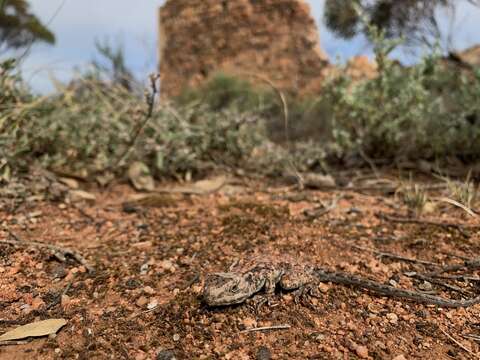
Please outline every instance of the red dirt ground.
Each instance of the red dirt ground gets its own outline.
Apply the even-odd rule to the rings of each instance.
[[[26,241],[39,241],[73,249],[84,256],[97,269],[93,275],[73,259],[61,263],[48,249],[0,244],[0,333],[36,320],[65,317],[67,324],[55,337],[34,339],[26,344],[0,346],[0,359],[355,359],[467,359],[480,356],[480,345],[468,335],[480,336],[480,304],[464,309],[449,309],[375,296],[352,288],[330,284],[320,284],[318,297],[306,297],[296,304],[292,294],[278,294],[276,307],[263,306],[258,313],[247,304],[210,310],[201,303],[199,296],[205,274],[212,271],[225,271],[234,261],[252,256],[280,257],[289,255],[301,261],[353,273],[383,282],[395,281],[400,287],[428,290],[442,296],[459,298],[458,294],[430,284],[424,284],[403,274],[409,271],[428,271],[423,265],[378,257],[373,252],[351,247],[355,245],[438,263],[462,263],[459,257],[476,258],[480,248],[480,235],[472,230],[467,236],[456,230],[419,224],[398,224],[375,218],[376,211],[406,217],[406,207],[393,197],[346,192],[334,210],[316,219],[307,219],[302,211],[318,206],[318,200],[329,202],[339,194],[334,191],[294,192],[283,186],[248,181],[242,186],[227,186],[217,193],[203,196],[182,196],[155,206],[122,207],[122,201],[134,193],[127,185],[118,185],[107,191],[91,190],[97,197],[95,204],[72,205],[57,201],[25,201],[14,211],[0,210],[0,239],[12,239],[12,233]],[[446,205],[438,207],[423,218],[451,222],[478,224],[478,220],[467,215],[463,210]],[[240,332],[248,328],[288,324],[290,329],[252,332]],[[457,283],[471,295],[476,292],[466,283]],[[472,276],[480,275],[478,271],[471,271]]]

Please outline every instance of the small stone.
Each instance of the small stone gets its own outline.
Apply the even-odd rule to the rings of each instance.
[[[144,292],[149,295],[153,295],[155,294],[155,290],[151,287],[149,286],[145,286],[143,289]]]
[[[131,182],[135,189],[140,191],[144,190],[149,191],[153,191],[155,187],[155,183],[153,178],[147,165],[141,162],[136,161],[131,164],[128,170],[128,176]]]
[[[139,351],[135,356],[134,360],[144,360],[148,357],[147,356],[144,351]]]
[[[397,324],[398,320],[398,316],[394,313],[388,313],[386,316],[390,323],[393,324]]]
[[[356,354],[361,358],[368,358],[369,352],[367,347],[362,345],[358,345],[360,346],[356,346],[355,349]]]
[[[256,356],[256,360],[269,360],[272,358],[271,351],[265,346],[259,346],[257,349]]]
[[[131,245],[132,247],[137,249],[140,250],[147,250],[151,249],[152,245],[152,242],[150,241],[145,241],[141,242],[135,243]]]
[[[159,264],[162,269],[167,270],[171,272],[174,272],[175,270],[174,264],[169,260],[164,260],[159,263]]]
[[[330,287],[328,284],[324,283],[320,283],[318,286],[319,291],[321,291],[323,293],[327,293],[329,291]]]
[[[254,318],[246,317],[248,318],[244,318],[242,321],[243,326],[247,329],[256,327],[257,326],[257,322]]]
[[[39,297],[35,297],[32,302],[31,306],[33,310],[38,310],[44,306],[45,306],[45,304],[43,300]]]
[[[20,306],[20,308],[24,314],[28,314],[32,311],[32,307],[31,306],[27,304],[24,304]]]
[[[148,271],[149,267],[149,264],[147,263],[145,263],[141,265],[140,269],[140,273],[141,275],[145,275]]]
[[[144,296],[142,296],[137,299],[136,304],[139,307],[143,307],[148,303],[148,299]]]
[[[71,298],[67,295],[65,294],[61,296],[61,305],[63,309],[64,307],[64,309],[68,307],[71,303]]]
[[[178,334],[174,334],[173,336],[173,340],[176,342],[180,340],[180,335]]]
[[[154,300],[149,303],[148,302],[147,308],[148,310],[152,310],[156,308],[158,306],[158,302],[155,298]]]
[[[432,291],[433,287],[431,283],[427,281],[425,281],[417,287],[420,288],[418,289],[425,291]]]
[[[176,358],[174,352],[170,350],[162,350],[157,354],[156,359],[157,360],[176,360]]]

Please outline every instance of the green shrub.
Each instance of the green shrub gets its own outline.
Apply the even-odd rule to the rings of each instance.
[[[407,69],[388,59],[388,55],[397,44],[384,38],[382,34],[373,29],[376,59],[379,66],[379,77],[352,85],[352,80],[342,76],[332,80],[323,90],[322,94],[332,106],[331,120],[332,136],[340,155],[344,156],[350,153],[363,153],[374,159],[409,158],[439,159],[446,156],[479,157],[480,153],[480,89],[480,72],[468,73],[460,73],[442,65],[439,57],[434,54],[426,57],[417,65]]]
[[[233,107],[214,111],[207,105],[199,104],[180,107],[161,104],[155,110],[125,160],[116,166],[120,158],[131,145],[132,137],[140,123],[145,119],[146,106],[140,97],[121,86],[110,83],[94,73],[75,80],[56,94],[46,99],[31,96],[21,104],[21,111],[12,109],[19,106],[18,101],[12,99],[7,117],[2,111],[2,118],[15,125],[3,127],[1,132],[2,156],[7,157],[10,165],[17,170],[20,164],[27,166],[33,162],[48,168],[81,176],[102,173],[106,168],[120,175],[133,160],[139,160],[147,164],[155,175],[164,177],[181,176],[188,172],[195,174],[207,166],[218,164],[230,166],[238,166],[248,159],[250,152],[263,137],[262,122],[255,114],[247,111],[240,112]],[[41,109],[34,105],[41,99]]]

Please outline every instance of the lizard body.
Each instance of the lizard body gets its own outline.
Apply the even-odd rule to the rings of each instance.
[[[307,265],[301,265],[284,261],[260,261],[242,270],[209,274],[206,279],[202,294],[204,302],[209,306],[218,306],[240,304],[264,290],[266,297],[272,296],[277,286],[284,290],[301,290],[320,282],[330,282],[336,284],[351,286],[370,291],[378,295],[387,297],[408,299],[416,302],[454,308],[465,307],[480,303],[480,296],[465,300],[454,300],[410,290],[402,289],[342,272],[328,271],[324,269]]]

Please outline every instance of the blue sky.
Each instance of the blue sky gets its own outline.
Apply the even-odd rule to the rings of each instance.
[[[96,56],[94,45],[95,39],[110,39],[114,45],[118,41],[124,44],[127,65],[141,78],[156,69],[157,9],[165,0],[139,0],[135,2],[128,0],[29,0],[34,12],[45,22],[51,21],[49,26],[56,35],[57,40],[55,46],[35,45],[23,66],[25,78],[35,90],[43,92],[52,90],[51,76],[63,81],[68,80],[76,67],[84,67]],[[351,41],[343,41],[332,35],[321,23],[323,4],[324,0],[309,0],[313,14],[319,26],[321,46],[333,61],[337,56],[343,59],[360,54],[370,54],[370,50],[362,38],[357,38]],[[454,27],[456,31],[454,47],[461,49],[480,42],[480,10],[467,5],[466,0],[457,0],[462,3],[457,12]],[[412,56],[403,52],[397,52],[396,56],[406,61],[411,61]]]

